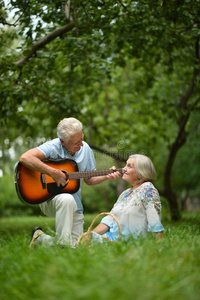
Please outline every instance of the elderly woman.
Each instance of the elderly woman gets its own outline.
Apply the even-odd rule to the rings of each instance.
[[[153,232],[157,238],[163,237],[164,226],[161,223],[161,204],[159,194],[157,190],[152,183],[156,177],[156,172],[152,162],[147,156],[138,154],[130,156],[123,170],[123,179],[131,184],[131,187],[124,191],[119,197],[117,201],[112,208],[111,212],[118,220],[122,233],[122,239],[127,239],[130,237],[137,238],[140,236],[146,236],[147,232]],[[115,241],[119,239],[119,230],[116,222],[110,214],[102,219],[101,223],[92,231],[92,240],[97,240],[101,242],[106,238],[112,241]]]

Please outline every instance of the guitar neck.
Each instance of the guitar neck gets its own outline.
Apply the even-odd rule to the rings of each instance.
[[[69,179],[70,180],[85,178],[89,178],[94,177],[107,175],[113,173],[117,171],[121,173],[121,174],[123,173],[123,169],[121,167],[120,169],[112,170],[111,169],[105,170],[85,171],[87,172],[70,172],[68,173]]]

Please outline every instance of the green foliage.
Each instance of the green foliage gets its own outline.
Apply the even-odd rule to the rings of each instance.
[[[109,88],[113,96],[115,95],[114,101],[108,98],[109,106],[116,105],[116,114],[109,114],[110,121],[115,115],[118,122],[123,123],[119,115],[120,107],[114,102],[119,101],[122,93],[124,98],[122,104],[126,102],[125,109],[130,108],[129,103],[131,99],[126,97],[126,83],[122,75],[126,66],[132,66],[128,74],[133,79],[129,81],[129,96],[138,97],[138,90],[142,96],[137,100],[143,102],[147,96],[146,91],[154,82],[155,68],[168,74],[173,79],[174,88],[180,91],[190,78],[192,67],[194,63],[194,39],[198,31],[197,21],[198,7],[194,1],[178,4],[174,0],[169,3],[150,1],[142,1],[138,3],[130,1],[117,2],[107,1],[71,1],[71,13],[76,19],[76,28],[64,36],[48,44],[45,48],[37,52],[37,57],[32,59],[20,69],[10,64],[21,57],[20,48],[25,56],[30,43],[40,39],[51,30],[65,23],[64,12],[65,2],[61,1],[52,2],[42,1],[42,5],[37,1],[32,1],[28,4],[21,1],[11,1],[11,8],[16,8],[14,17],[18,20],[16,32],[12,26],[7,26],[2,35],[7,42],[2,49],[12,48],[12,51],[1,51],[2,95],[4,102],[2,109],[2,114],[4,121],[8,128],[12,128],[11,118],[20,128],[26,129],[26,135],[36,136],[39,132],[47,136],[53,134],[51,130],[63,116],[83,114],[83,119],[87,118],[87,114],[82,112],[87,106],[87,98],[94,102],[102,97],[101,91],[104,85],[108,86],[111,82],[105,80],[118,76],[118,81],[120,93],[113,88]],[[166,106],[173,113],[174,99],[177,103],[177,94],[171,93],[171,84],[168,79],[166,83],[167,91],[162,88],[163,76],[159,76],[160,81],[156,80],[159,91],[152,95],[166,112]],[[106,137],[112,132],[115,132],[115,117],[112,122],[113,126],[108,127]],[[181,73],[182,82],[174,80],[175,74],[177,77],[177,65]],[[10,54],[7,64],[3,63],[5,52]],[[112,72],[114,66],[120,66],[117,72]],[[6,35],[16,33],[15,39]],[[135,65],[129,63],[134,57]],[[98,127],[98,122],[94,122],[94,126]],[[15,20],[10,20],[11,24]]]
[[[0,217],[18,216],[23,215],[36,215],[34,214],[40,215],[41,213],[40,209],[38,205],[35,206],[26,204],[19,200],[16,190],[14,181],[15,181],[14,173],[12,174],[7,174],[1,177],[0,178]]]
[[[15,220],[15,226],[21,223],[23,231],[16,231],[15,235],[1,234],[0,248],[1,262],[0,267],[1,297],[6,300],[11,299],[62,299],[134,299],[159,299],[164,300],[168,299],[193,300],[199,299],[200,286],[199,273],[200,262],[199,257],[200,246],[199,235],[199,217],[191,221],[187,218],[182,222],[175,225],[171,224],[165,224],[166,230],[164,239],[158,242],[150,235],[144,240],[130,240],[126,242],[117,242],[99,246],[95,245],[89,248],[81,246],[75,249],[57,247],[29,249],[28,245],[30,241],[29,227],[33,220],[29,218],[25,220]],[[4,223],[0,220],[1,230],[7,223],[7,231],[12,230],[13,224],[8,220]],[[41,222],[40,218],[34,222]]]
[[[5,175],[7,176],[0,177],[0,200],[1,198],[0,205],[0,209],[2,210],[7,206],[5,205],[14,204],[18,203],[18,201],[16,195],[15,185],[13,184],[14,182],[14,178],[10,175]]]
[[[191,197],[195,197],[200,194],[200,189],[199,185],[200,177],[199,169],[200,155],[199,150],[200,144],[198,140],[196,141],[195,142],[191,135],[193,135],[195,131],[192,131],[187,142],[185,146],[180,152],[178,157],[179,157],[174,166],[173,179],[175,187],[176,185],[177,192],[181,195],[182,199],[188,198],[188,194]],[[195,120],[193,120],[194,122],[194,127],[195,125]],[[184,185],[184,190],[183,188]]]
[[[199,18],[200,12],[199,1],[145,1],[83,1],[71,0],[71,16],[74,20],[74,27],[67,33],[58,37],[38,50],[22,66],[16,66],[19,59],[31,53],[30,48],[45,37],[55,29],[60,28],[68,23],[64,13],[64,8],[67,1],[60,0],[50,1],[26,1],[17,0],[8,2],[8,7],[1,3],[0,32],[0,107],[1,143],[0,148],[3,154],[0,158],[0,167],[6,175],[13,167],[13,160],[8,167],[10,157],[9,150],[14,148],[17,158],[24,150],[56,135],[56,125],[62,117],[74,116],[83,121],[86,140],[91,143],[118,153],[126,158],[131,153],[142,153],[151,157],[158,172],[158,187],[163,188],[163,176],[170,149],[177,135],[178,125],[181,116],[185,116],[187,111],[194,111],[188,121],[186,128],[186,134],[189,138],[194,163],[200,160],[195,146],[199,133],[199,126],[191,126],[194,117],[199,120],[199,107],[193,105],[200,93],[199,68]],[[173,188],[179,192],[180,196],[187,193],[194,196],[199,194],[197,175],[199,171],[198,166],[191,163],[187,166],[188,147],[177,156],[178,161],[173,169]],[[85,204],[89,206],[95,197],[97,204],[103,197],[99,186],[95,189],[86,187]],[[181,101],[189,86],[193,88],[189,101],[184,108]],[[111,200],[114,197],[112,187],[102,185]],[[19,137],[24,142],[19,147]],[[192,83],[193,74],[198,75]],[[180,176],[188,172],[190,176]]]
[[[94,187],[89,187],[85,184],[83,184],[83,190],[82,194],[83,198],[83,203],[84,209],[85,211],[90,213],[99,212],[105,212],[110,211],[113,205],[116,201],[117,199],[116,188],[116,184],[114,184],[107,182],[106,182]]]

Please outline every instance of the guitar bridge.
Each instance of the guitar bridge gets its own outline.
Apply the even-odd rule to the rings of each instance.
[[[46,185],[45,174],[43,173],[41,173],[41,179],[40,177],[41,181],[43,190],[44,189],[46,189]]]

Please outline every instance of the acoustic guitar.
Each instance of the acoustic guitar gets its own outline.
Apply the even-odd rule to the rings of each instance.
[[[79,190],[80,186],[80,178],[88,178],[100,176],[110,174],[116,171],[110,169],[106,170],[99,170],[91,171],[79,172],[77,163],[69,158],[64,160],[46,160],[43,162],[53,168],[60,169],[66,176],[66,182],[65,186],[58,187],[55,181],[49,176],[43,173],[38,172],[30,169],[25,166],[19,162],[18,163],[15,169],[15,185],[18,196],[20,200],[29,204],[39,204],[51,199],[55,196],[62,193],[67,193],[74,194]],[[116,170],[123,174],[122,168]]]

